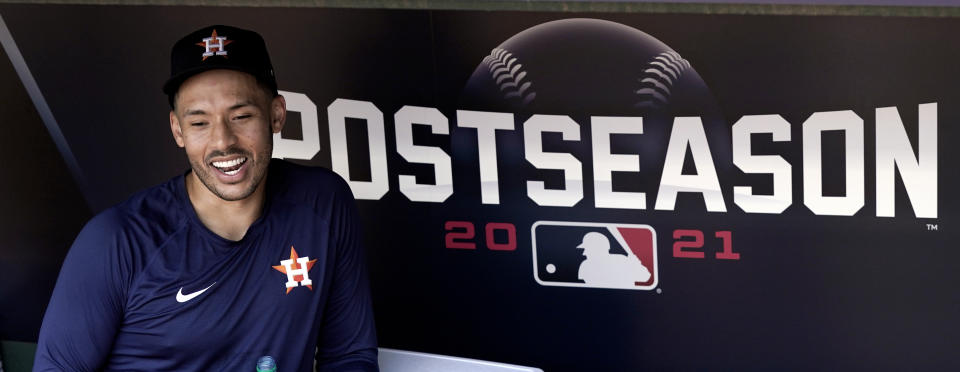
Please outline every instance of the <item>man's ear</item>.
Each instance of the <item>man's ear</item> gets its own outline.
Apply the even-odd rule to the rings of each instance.
[[[178,147],[184,148],[184,144],[182,130],[180,126],[179,119],[172,109],[169,114],[170,128],[176,143],[177,143]]]
[[[271,129],[273,133],[280,133],[285,124],[286,114],[286,106],[285,99],[281,94],[272,99],[271,106]]]

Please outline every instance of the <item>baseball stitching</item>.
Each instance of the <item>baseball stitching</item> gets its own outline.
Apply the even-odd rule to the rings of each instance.
[[[518,99],[524,107],[536,98],[536,92],[531,89],[533,83],[528,78],[526,82],[522,82],[527,75],[527,72],[523,70],[522,64],[518,63],[518,59],[505,49],[498,48],[494,48],[489,55],[484,58],[483,62],[488,68],[492,77],[495,81],[499,88],[504,94],[504,99]]]
[[[679,80],[685,70],[691,67],[690,63],[674,51],[667,51],[659,54],[649,62],[643,76],[639,78],[640,88],[634,92],[639,96],[640,101],[633,106],[637,108],[660,108],[668,104],[671,93],[671,88],[677,80]]]

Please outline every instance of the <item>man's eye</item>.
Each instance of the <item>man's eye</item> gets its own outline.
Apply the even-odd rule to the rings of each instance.
[[[241,120],[246,119],[251,117],[252,115],[247,114],[245,115],[240,115],[235,117],[234,120]]]
[[[194,122],[189,125],[197,127],[198,126],[202,126],[206,124],[205,122]]]

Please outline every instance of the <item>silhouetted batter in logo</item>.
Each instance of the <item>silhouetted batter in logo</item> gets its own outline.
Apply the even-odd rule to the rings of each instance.
[[[611,254],[609,239],[601,233],[595,232],[589,232],[583,236],[582,243],[576,247],[583,250],[583,255],[587,258],[579,265],[578,278],[590,286],[613,288],[632,288],[639,282],[646,282],[651,275],[647,268],[642,264],[641,260],[628,249],[626,249],[627,255]]]

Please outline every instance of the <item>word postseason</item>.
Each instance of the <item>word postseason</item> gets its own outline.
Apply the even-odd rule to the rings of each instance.
[[[391,175],[387,162],[385,115],[373,102],[338,98],[326,107],[331,168],[347,180],[357,200],[378,200],[391,191],[390,177],[398,178],[399,192],[412,202],[443,203],[455,193],[451,155],[439,147],[414,144],[413,126],[427,126],[433,135],[450,135],[452,126],[476,130],[479,183],[470,193],[479,195],[479,204],[500,205],[500,177],[497,146],[498,133],[521,132],[524,160],[537,169],[563,172],[563,188],[547,188],[543,181],[526,180],[526,197],[538,206],[573,207],[585,200],[585,187],[592,186],[592,206],[598,208],[643,210],[651,208],[646,191],[614,191],[613,173],[640,172],[641,154],[620,154],[611,149],[611,136],[621,134],[644,135],[644,117],[591,116],[588,123],[580,123],[565,115],[532,114],[518,125],[515,113],[457,110],[455,124],[437,108],[405,105],[393,114],[396,151],[406,162],[429,165],[433,169],[434,183],[418,183],[415,176],[407,174]],[[876,217],[895,217],[896,181],[899,175],[915,218],[938,218],[938,193],[937,102],[918,105],[917,146],[912,145],[897,107],[876,107],[874,177],[866,178],[865,122],[852,110],[813,113],[802,124],[802,204],[815,215],[853,216],[866,206],[866,180],[874,180]],[[751,152],[755,134],[765,134],[775,142],[791,142],[791,124],[780,115],[745,115],[729,127],[733,165],[745,174],[757,174],[772,177],[772,194],[757,194],[749,185],[721,185],[702,119],[696,116],[673,118],[658,188],[652,207],[656,210],[673,211],[679,193],[700,194],[708,212],[727,212],[730,206],[722,191],[732,187],[733,204],[746,213],[780,214],[794,203],[792,164],[779,155],[758,155]],[[305,94],[281,91],[288,103],[288,109],[301,114],[302,139],[287,139],[276,133],[273,157],[310,160],[321,150],[317,107]],[[844,195],[824,195],[822,163],[842,159],[824,159],[823,138],[826,131],[843,133]],[[369,159],[370,180],[352,180],[350,173],[351,152],[346,136],[349,117],[351,125],[365,125],[368,156],[354,156]],[[569,153],[545,151],[542,138],[548,133],[560,134],[564,140],[590,146],[591,160],[588,164]],[[693,158],[694,174],[684,174],[684,158]],[[590,139],[581,139],[581,125],[589,124]],[[584,167],[591,167],[592,180],[585,180]]]

